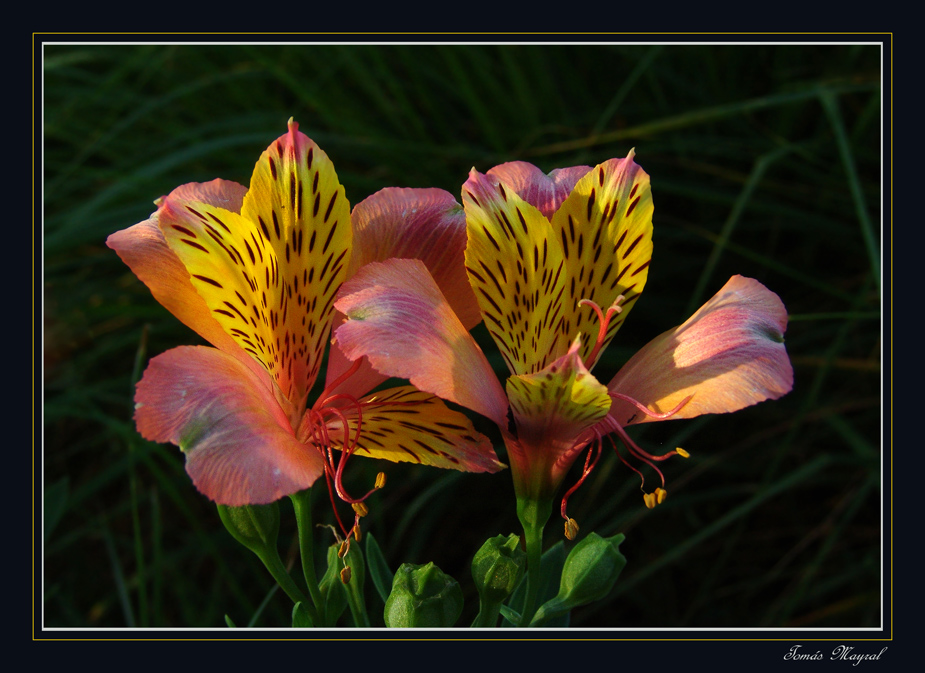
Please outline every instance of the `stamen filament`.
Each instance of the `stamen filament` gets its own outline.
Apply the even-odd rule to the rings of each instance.
[[[589,369],[592,367],[606,339],[606,333],[611,319],[613,315],[622,312],[621,302],[626,298],[621,294],[615,299],[613,303],[607,310],[605,316],[600,307],[594,302],[588,299],[583,299],[579,301],[579,306],[585,305],[590,306],[597,315],[599,322],[599,330],[595,345],[585,362],[585,366]]]
[[[351,376],[358,371],[362,362],[362,358],[355,360],[349,369],[342,374],[323,390],[316,400],[315,404],[312,409],[317,409],[326,405],[331,398],[330,393],[338,387]]]
[[[678,455],[674,451],[660,456],[653,456],[640,448],[627,434],[622,427],[617,426],[615,431],[618,435],[625,446],[635,457],[648,465],[658,474],[661,480],[662,487],[666,486],[663,473],[654,465],[653,461],[663,461],[674,455]]]
[[[561,502],[560,512],[562,517],[568,521],[570,520],[566,512],[568,498],[577,490],[588,476],[593,470],[601,454],[602,438],[598,432],[596,438],[591,444],[587,452],[582,474],[578,481],[564,495]]]
[[[643,413],[650,417],[660,419],[667,419],[679,412],[692,398],[693,394],[686,397],[675,407],[670,411],[662,413],[652,411],[647,407],[638,401],[628,396],[614,392],[608,392],[609,396],[615,398],[625,401],[633,405]]]

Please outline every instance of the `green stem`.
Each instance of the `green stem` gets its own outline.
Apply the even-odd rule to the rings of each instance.
[[[480,610],[471,624],[470,628],[487,627],[495,628],[497,625],[498,618],[502,602],[488,604],[480,604]]]
[[[323,614],[324,599],[320,590],[316,573],[313,552],[313,530],[311,510],[311,489],[309,489],[290,495],[297,521],[301,563],[306,584],[317,614],[320,619]],[[316,621],[316,625],[325,626]]]
[[[294,603],[301,602],[305,603],[306,598],[289,574],[278,554],[270,550],[263,552],[255,551],[255,552],[275,580]]]
[[[536,611],[541,583],[541,567],[543,530],[552,510],[551,500],[539,502],[535,500],[518,498],[517,509],[519,519],[524,529],[527,558],[527,589],[520,626],[524,627],[529,625]]]

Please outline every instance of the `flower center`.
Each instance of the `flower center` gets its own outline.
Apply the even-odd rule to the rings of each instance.
[[[334,515],[347,543],[352,537],[359,541],[361,535],[359,520],[368,514],[368,508],[364,501],[377,490],[385,486],[385,474],[380,471],[372,489],[360,497],[352,497],[343,486],[343,474],[348,461],[358,448],[363,422],[363,409],[372,405],[347,394],[329,394],[355,373],[359,369],[361,361],[357,359],[352,367],[325,389],[311,409],[307,410],[300,425],[299,436],[304,442],[308,442],[317,450],[323,461],[325,478]],[[336,507],[335,494],[342,501],[350,504],[354,512],[354,524],[348,531]],[[355,428],[351,430],[349,413],[354,419]]]

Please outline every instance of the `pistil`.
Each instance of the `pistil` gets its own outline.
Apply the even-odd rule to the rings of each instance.
[[[589,299],[583,299],[579,301],[579,306],[586,305],[590,307],[597,315],[599,322],[599,332],[593,349],[585,362],[585,366],[590,370],[606,339],[606,335],[612,315],[619,314],[623,310],[620,304],[625,299],[624,295],[619,295],[614,301],[604,314],[601,308],[593,301]]]

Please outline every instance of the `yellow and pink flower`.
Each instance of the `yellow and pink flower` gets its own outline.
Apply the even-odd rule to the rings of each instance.
[[[186,468],[198,490],[218,503],[233,506],[268,503],[311,486],[323,474],[334,492],[350,504],[362,501],[344,492],[341,474],[348,458],[354,454],[462,470],[494,472],[502,468],[488,440],[477,433],[464,415],[449,409],[432,393],[407,386],[366,394],[386,378],[360,359],[352,362],[332,348],[324,392],[309,405],[309,394],[316,381],[335,318],[334,298],[342,283],[365,264],[397,255],[416,259],[433,276],[453,308],[472,327],[479,319],[479,309],[464,277],[465,222],[463,212],[452,196],[440,190],[384,189],[356,206],[353,214],[329,157],[290,120],[288,132],[272,143],[257,161],[249,187],[223,180],[183,185],[157,201],[151,218],[110,236],[107,242],[146,285],[161,304],[213,346],[181,346],[153,358],[137,387],[135,420],[139,431],[148,440],[178,444],[186,455]]]
[[[684,450],[654,457],[637,446],[623,430],[629,424],[733,411],[787,393],[793,386],[792,368],[783,343],[788,314],[779,298],[757,281],[736,275],[685,323],[657,337],[633,356],[606,386],[590,372],[644,290],[652,253],[652,200],[649,177],[636,163],[632,152],[624,159],[612,159],[594,167],[573,167],[546,174],[525,161],[499,165],[484,175],[473,169],[462,190],[467,223],[466,271],[483,319],[510,372],[503,389],[483,353],[423,265],[419,261],[394,259],[366,266],[344,285],[334,305],[348,318],[336,331],[337,341],[349,357],[366,357],[380,372],[409,379],[414,385],[480,413],[496,423],[506,445],[519,506],[550,502],[572,463],[588,447],[583,480],[597,460],[604,440],[616,436],[625,448],[621,458],[635,470],[632,458],[658,470],[654,463]],[[644,496],[650,507],[665,498],[664,478],[660,487]],[[565,497],[561,506],[567,532],[574,522],[565,515]],[[533,513],[532,524],[542,529],[543,515]]]

